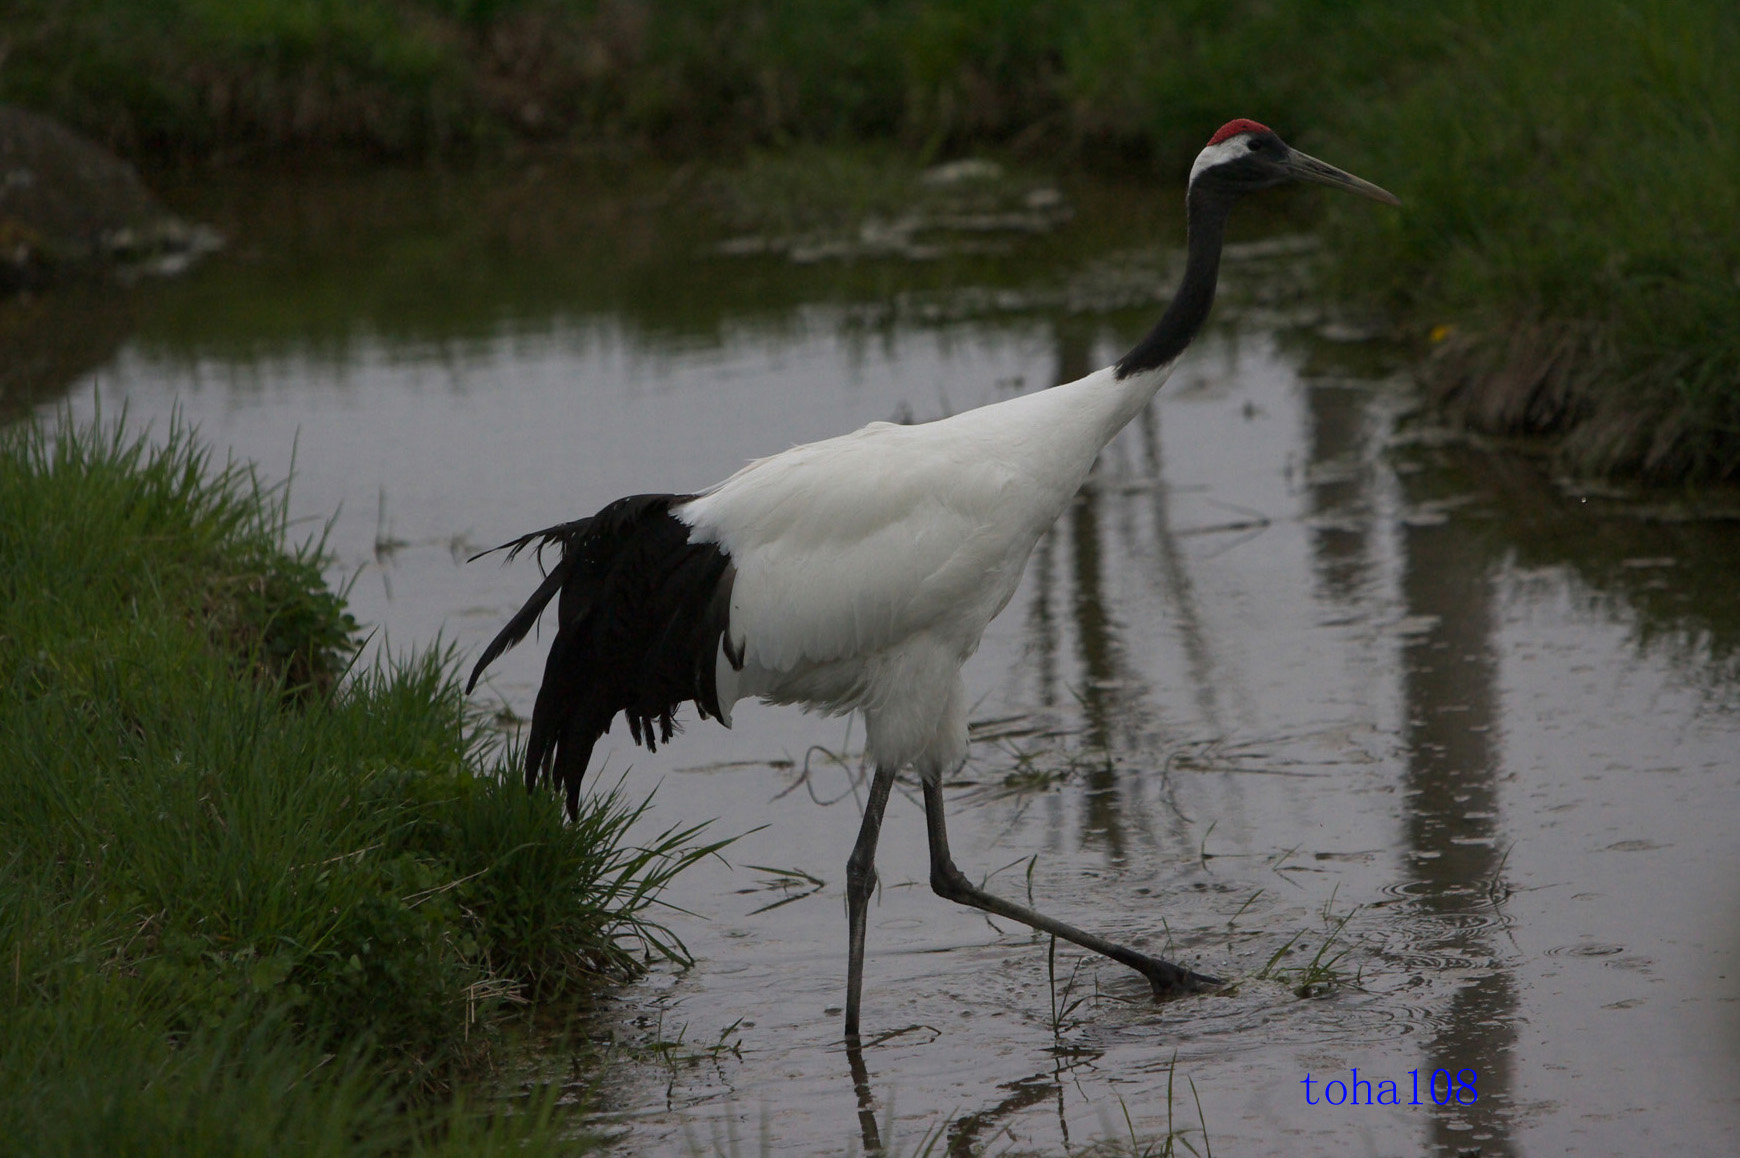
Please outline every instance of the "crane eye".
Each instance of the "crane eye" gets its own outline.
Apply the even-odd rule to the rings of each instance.
[[[1257,151],[1261,148],[1262,144],[1261,140],[1253,137],[1248,142],[1248,149],[1251,151]]]

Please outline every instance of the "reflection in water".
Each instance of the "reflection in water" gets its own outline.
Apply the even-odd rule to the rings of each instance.
[[[1419,520],[1426,525],[1404,525],[1402,595],[1408,616],[1429,629],[1406,640],[1401,678],[1404,727],[1407,871],[1414,880],[1402,890],[1419,926],[1406,954],[1414,969],[1477,968],[1476,976],[1456,989],[1427,1043],[1420,1074],[1476,1072],[1479,1096],[1473,1105],[1441,1108],[1431,1118],[1431,1138],[1441,1153],[1457,1153],[1470,1140],[1486,1155],[1515,1153],[1509,1134],[1511,1050],[1515,1042],[1515,989],[1489,939],[1498,929],[1503,857],[1498,850],[1499,719],[1491,567],[1486,540],[1466,523]],[[1326,597],[1343,606],[1358,606],[1370,572],[1369,529],[1378,502],[1370,491],[1376,477],[1368,392],[1314,382],[1306,388],[1309,445],[1308,488],[1315,570]]]
[[[1309,419],[1308,444],[1308,488],[1316,574],[1326,596],[1342,606],[1351,606],[1362,593],[1369,569],[1368,546],[1373,510],[1369,488],[1374,478],[1373,448],[1368,439],[1370,391],[1356,387],[1313,382],[1306,388]]]
[[[1184,655],[1187,680],[1198,712],[1212,735],[1225,735],[1217,691],[1215,665],[1198,598],[1181,546],[1172,526],[1171,493],[1163,468],[1159,407],[1149,406],[1134,423],[1141,439],[1144,472],[1152,487],[1151,512],[1159,588],[1171,607]]]
[[[1071,505],[1059,526],[1046,534],[1036,560],[1034,605],[1029,619],[1038,630],[1042,688],[1055,677],[1055,633],[1051,626],[1054,544],[1061,530],[1067,532],[1071,570],[1068,602],[1078,661],[1076,695],[1083,718],[1085,740],[1092,753],[1086,771],[1081,846],[1103,848],[1114,863],[1126,858],[1126,803],[1122,798],[1119,772],[1112,755],[1118,746],[1118,727],[1132,724],[1140,697],[1140,683],[1124,661],[1105,594],[1100,489],[1090,482]],[[1075,319],[1065,319],[1054,325],[1056,383],[1075,381],[1095,370],[1095,331]]]
[[[962,1116],[952,1123],[948,1132],[946,1153],[952,1158],[971,1158],[982,1153],[1008,1121],[1013,1119],[1023,1110],[1050,1100],[1056,1101],[1061,1144],[1067,1149],[1069,1142],[1069,1130],[1063,1104],[1062,1063],[1060,1059],[1056,1070],[1043,1072],[1001,1085],[1000,1089],[1009,1091],[1008,1096],[989,1108]]]
[[[1090,745],[1099,752],[1110,752],[1114,746],[1113,726],[1122,714],[1119,652],[1102,589],[1101,537],[1098,488],[1090,485],[1081,492],[1066,514],[1073,569],[1072,618],[1081,667],[1081,697]],[[1094,371],[1092,336],[1076,324],[1056,327],[1056,382],[1072,382]],[[1090,796],[1096,798],[1115,791],[1115,785],[1102,782],[1091,785]],[[1107,831],[1096,823],[1090,823],[1090,832]]]
[[[868,1071],[864,1059],[860,1038],[849,1035],[844,1041],[854,1093],[857,1102],[860,1133],[866,1155],[878,1153],[883,1149],[876,1117],[876,1105]]]
[[[1418,913],[1435,918],[1440,935],[1423,934],[1413,947],[1420,968],[1443,968],[1466,962],[1478,967],[1473,979],[1456,990],[1427,1045],[1422,1071],[1477,1072],[1479,1097],[1473,1105],[1444,1108],[1431,1116],[1433,1142],[1450,1154],[1472,1139],[1485,1155],[1517,1153],[1510,1136],[1512,1050],[1516,1042],[1514,985],[1491,938],[1500,932],[1503,860],[1499,838],[1501,760],[1492,582],[1488,540],[1466,521],[1405,528],[1406,563],[1403,586],[1408,613],[1434,625],[1407,644],[1404,665],[1406,844],[1410,872],[1421,884],[1410,903]]]
[[[947,1125],[945,1153],[954,1158],[968,1158],[983,1153],[996,1134],[1023,1111],[1050,1100],[1055,1102],[1060,1141],[1067,1149],[1071,1133],[1064,1098],[1067,1071],[1081,1062],[1080,1051],[1058,1050],[1051,1069],[997,1086],[1008,1095],[986,1108],[957,1116]],[[847,1038],[844,1044],[858,1112],[859,1138],[867,1155],[882,1152],[884,1144],[877,1117],[878,1107],[862,1048],[857,1039]]]
[[[1081,701],[1087,739],[1095,754],[1086,771],[1082,833],[1082,846],[1103,846],[1114,861],[1121,861],[1126,854],[1118,775],[1110,754],[1114,751],[1114,724],[1124,719],[1123,694],[1128,682],[1118,678],[1117,642],[1111,627],[1101,587],[1100,527],[1098,517],[1099,496],[1096,487],[1085,487],[1067,514],[1074,567],[1074,629],[1080,657]]]
[[[78,379],[112,359],[135,325],[135,290],[95,282],[62,286],[49,295],[0,297],[0,424],[21,417],[42,404],[57,401]]]
[[[1038,707],[1049,711],[1058,707],[1058,629],[1052,607],[1053,590],[1055,585],[1055,528],[1041,537],[1028,564],[1033,590],[1033,597],[1028,614],[1027,632],[1030,642],[1026,655],[1034,670],[1035,694]]]

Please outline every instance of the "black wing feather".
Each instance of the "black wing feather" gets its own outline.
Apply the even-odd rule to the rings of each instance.
[[[685,700],[693,701],[702,715],[721,718],[714,660],[724,639],[728,661],[741,668],[742,650],[730,647],[727,626],[735,570],[720,544],[690,542],[690,529],[671,510],[693,496],[639,495],[617,500],[594,516],[528,534],[503,545],[510,560],[529,546],[561,545],[562,557],[531,597],[487,647],[471,675],[468,692],[491,661],[523,639],[558,592],[558,631],[547,659],[526,746],[525,767],[528,788],[546,777],[565,793],[569,815],[576,814],[579,787],[594,746],[619,712],[627,717],[633,739],[653,751],[676,732],[674,711]]]
[[[472,692],[485,669],[500,655],[523,640],[535,624],[550,601],[562,587],[570,569],[566,555],[559,565],[547,574],[544,581],[529,600],[509,621],[487,647],[475,666],[466,687],[467,695]],[[467,562],[472,562],[498,551],[507,550],[505,561],[511,561],[530,544],[537,542],[540,559],[543,546],[583,536],[593,520],[584,519],[534,532],[472,556]]]

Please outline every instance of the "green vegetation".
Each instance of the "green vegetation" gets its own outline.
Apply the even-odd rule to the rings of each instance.
[[[1434,353],[1427,374],[1441,401],[1472,425],[1500,432],[1557,433],[1575,469],[1710,478],[1740,476],[1740,139],[1728,127],[1740,122],[1740,27],[1727,0],[1532,0],[1449,0],[1428,10],[1401,0],[1170,0],[815,0],[803,4],[697,0],[17,0],[0,19],[0,97],[43,109],[125,149],[201,153],[341,144],[409,154],[533,139],[710,151],[865,140],[892,142],[922,160],[987,146],[1079,162],[1146,163],[1176,177],[1208,129],[1232,115],[1251,116],[1404,196],[1399,213],[1333,204],[1328,210],[1342,292],[1382,302]]]
[[[1740,140],[1730,127],[1740,123],[1740,19],[1720,0],[1659,0],[1654,4],[1541,0],[1525,6],[1476,5],[1467,24],[1445,30],[1449,54],[1396,99],[1352,108],[1335,133],[1337,162],[1380,178],[1404,200],[1407,211],[1373,221],[1334,206],[1332,245],[1344,289],[1385,294],[1427,330],[1446,325],[1450,333],[1427,373],[1440,399],[1476,427],[1503,433],[1563,432],[1568,464],[1579,470],[1636,472],[1661,477],[1740,478]]]
[[[19,1154],[265,1154],[480,1153],[560,1140],[547,1105],[493,1119],[442,1095],[488,1067],[512,1004],[590,992],[600,981],[630,976],[649,955],[683,960],[684,950],[649,912],[662,883],[709,849],[692,847],[696,830],[668,831],[641,849],[625,833],[644,811],[609,793],[568,826],[552,796],[527,796],[465,714],[447,654],[430,654],[342,676],[353,652],[354,625],[322,580],[318,544],[285,550],[284,498],[235,465],[215,467],[185,429],[171,429],[156,449],[113,430],[19,425],[0,433],[0,1023],[0,1136]]]
[[[125,152],[206,152],[230,147],[279,146],[298,141],[322,145],[351,144],[396,150],[424,148],[456,137],[466,108],[462,60],[433,22],[416,23],[414,7],[373,0],[16,0],[0,22],[7,53],[0,75],[0,97],[56,116]]]
[[[1301,930],[1275,950],[1260,970],[1252,975],[1254,980],[1274,980],[1285,984],[1297,996],[1303,999],[1323,996],[1336,991],[1348,984],[1358,984],[1358,973],[1350,979],[1347,971],[1339,967],[1341,962],[1352,950],[1352,944],[1345,944],[1336,949],[1335,943],[1358,908],[1356,907],[1337,921],[1322,938],[1316,952],[1308,962],[1295,965],[1280,966],[1281,959],[1294,952],[1296,944],[1301,950],[1310,948],[1308,944],[1298,944],[1306,932]],[[1329,919],[1326,905],[1325,922]]]
[[[234,147],[353,144],[397,153],[526,136],[651,141],[682,147],[895,138],[927,152],[995,141],[1048,146],[1063,142],[1180,160],[1231,110],[1297,125],[1323,126],[1346,94],[1388,82],[1433,47],[1439,29],[1396,0],[1367,4],[1322,0],[1149,3],[1144,0],[816,0],[798,5],[729,0],[307,0],[15,0],[0,23],[9,51],[0,70],[0,97],[49,112],[117,146],[202,151]]]

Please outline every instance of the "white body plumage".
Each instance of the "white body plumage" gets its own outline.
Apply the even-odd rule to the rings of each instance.
[[[1104,445],[1152,398],[1172,369],[1169,363],[1122,379],[1109,367],[1074,382],[920,425],[880,423],[758,460],[673,512],[697,542],[718,543],[736,567],[727,631],[715,661],[719,705],[728,723],[732,703],[747,696],[828,713],[864,712],[869,756],[876,764],[911,765],[932,780],[953,771],[966,756],[967,720],[960,666],[975,653],[986,626],[1012,598],[1033,547],[1075,496]]]

